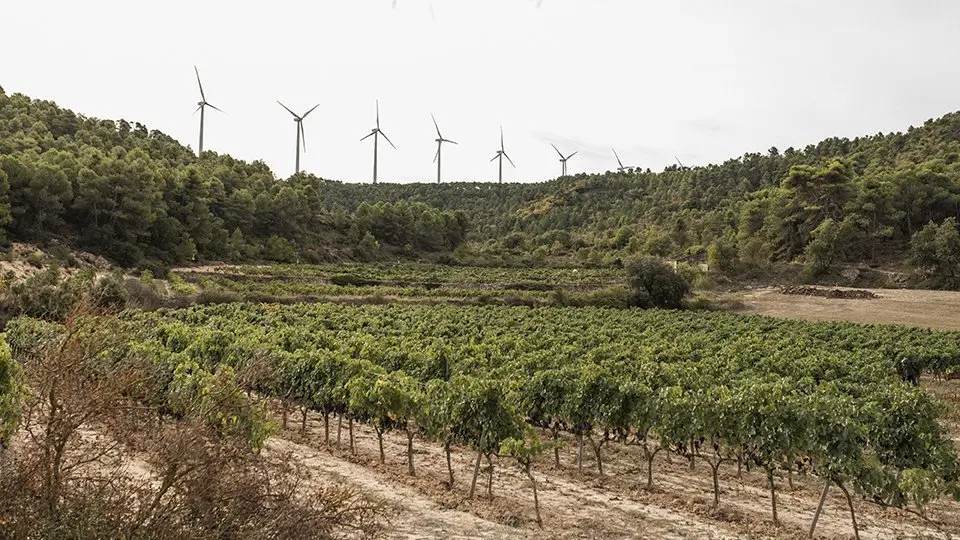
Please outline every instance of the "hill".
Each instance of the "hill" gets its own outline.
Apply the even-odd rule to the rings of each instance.
[[[380,245],[370,228],[374,225],[365,214],[328,212],[324,197],[326,182],[307,174],[280,181],[263,162],[248,163],[206,151],[201,159],[167,135],[136,123],[88,118],[45,101],[0,93],[0,225],[5,239],[43,244],[57,242],[103,255],[123,266],[155,266],[214,260],[238,261],[263,259],[281,262],[317,261],[375,257]],[[401,246],[409,245],[420,254],[451,250],[462,242],[467,227],[463,216],[414,203],[401,202],[379,207],[387,213],[392,239]]]
[[[631,171],[571,176],[543,183],[494,185],[489,183],[363,185],[330,181],[303,174],[281,181],[261,162],[248,163],[208,151],[200,158],[171,138],[137,123],[93,119],[26,96],[0,94],[0,218],[7,240],[45,243],[57,239],[128,266],[168,265],[211,260],[329,261],[346,258],[423,257],[454,251],[460,261],[521,264],[570,263],[610,264],[639,254],[707,261],[715,269],[735,274],[780,262],[803,262],[811,279],[849,263],[898,268],[910,260],[918,278],[936,286],[957,287],[960,268],[954,247],[960,248],[956,219],[960,214],[960,113],[952,113],[905,132],[854,138],[832,138],[804,148],[752,153],[719,164],[693,168],[667,167],[663,172]]]
[[[777,262],[806,262],[809,278],[823,275],[844,262],[898,268],[912,258],[919,278],[934,278],[934,284],[957,286],[957,262],[940,260],[949,249],[927,245],[930,257],[923,259],[924,248],[911,253],[913,237],[930,223],[941,225],[940,244],[953,245],[957,242],[956,219],[960,214],[960,113],[953,113],[903,133],[883,134],[853,139],[833,138],[802,149],[770,149],[766,154],[750,153],[717,165],[693,168],[672,166],[659,173],[643,172],[584,174],[539,184],[357,185],[336,183],[327,187],[326,202],[352,211],[370,201],[420,201],[441,209],[462,210],[471,224],[470,240],[478,255],[536,262],[559,256],[600,264],[639,254],[709,261],[713,267],[735,273]],[[937,234],[926,234],[920,241],[931,240]]]

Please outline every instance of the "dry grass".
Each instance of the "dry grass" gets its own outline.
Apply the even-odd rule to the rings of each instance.
[[[734,304],[739,301],[743,305],[734,310],[738,312],[812,321],[841,321],[872,324],[895,324],[944,330],[960,330],[960,292],[895,289],[869,289],[882,298],[869,300],[855,299],[839,299],[781,294],[778,289],[772,287],[726,294],[719,299]]]

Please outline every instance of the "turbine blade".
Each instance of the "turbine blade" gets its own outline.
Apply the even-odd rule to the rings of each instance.
[[[361,142],[375,135],[376,131],[370,131],[372,132],[360,139],[360,143]]]
[[[434,115],[431,112],[431,117],[435,126],[438,136],[438,138],[443,139],[442,134],[441,134],[436,120]]]
[[[378,130],[379,132],[391,146],[392,147],[396,150],[396,146],[390,140],[384,132]]]
[[[200,78],[198,70],[196,66],[194,66],[199,88],[201,93],[202,101],[206,102],[204,92],[202,87],[202,83],[200,82]]]
[[[578,153],[576,150],[575,152],[566,157],[565,160],[568,160],[574,156]]]
[[[285,109],[292,115],[296,118],[299,118],[294,112],[283,104],[281,102],[277,101],[278,105],[279,104]]]
[[[440,154],[440,146],[438,143],[438,149],[433,160],[433,162],[436,162]]]
[[[624,168],[623,164],[618,155],[615,149],[612,149],[618,162],[618,164],[622,170]]]
[[[500,157],[500,155],[499,153],[493,157],[490,161],[491,162],[495,161],[496,160]]]
[[[212,107],[211,108],[220,112],[226,114],[225,111],[224,111],[213,105],[208,103],[205,104],[210,107]]]
[[[193,114],[194,115],[201,110],[204,105],[202,104],[198,106],[198,107]]]
[[[303,148],[304,153],[306,152],[305,137],[305,133],[302,120],[298,124],[301,135],[301,141]]]
[[[500,127],[501,137],[501,151],[504,151],[504,138],[502,126]]]
[[[563,154],[557,148],[552,142],[551,145],[555,150],[558,154],[560,157],[562,161],[564,158]]]
[[[452,140],[444,139],[441,140],[444,142],[446,142],[451,143],[457,145],[458,145],[458,143]]]
[[[508,161],[511,165],[512,167],[516,168],[516,167],[511,158],[504,152],[503,155]]]
[[[379,107],[379,100],[377,100],[376,103],[376,126],[379,131],[380,126]]]
[[[312,112],[318,107],[319,107],[319,104],[316,105],[301,116],[301,119],[305,118],[308,115]]]

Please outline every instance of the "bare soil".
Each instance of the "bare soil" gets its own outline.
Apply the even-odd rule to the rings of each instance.
[[[476,454],[462,447],[453,450],[454,487],[448,490],[445,458],[440,445],[414,440],[415,477],[407,474],[406,437],[401,431],[386,434],[384,444],[386,463],[380,465],[376,434],[366,426],[354,424],[356,454],[350,454],[345,421],[340,446],[336,446],[336,421],[331,419],[330,444],[325,444],[322,417],[310,414],[306,434],[299,434],[299,422],[291,421],[290,428],[269,443],[271,449],[287,451],[316,476],[317,481],[342,483],[377,496],[397,510],[386,535],[391,538],[763,538],[805,538],[822,486],[816,478],[792,474],[793,488],[784,474],[776,479],[780,527],[772,524],[769,488],[763,471],[744,472],[739,479],[735,461],[720,467],[721,505],[714,510],[712,480],[708,464],[697,459],[693,471],[685,458],[660,453],[655,462],[653,491],[645,490],[645,465],[640,448],[611,443],[603,447],[604,476],[598,475],[592,451],[585,446],[583,472],[577,473],[577,443],[568,437],[561,452],[561,468],[554,469],[552,453],[535,464],[544,529],[536,525],[531,484],[514,462],[504,458],[494,460],[492,499],[487,497],[488,469],[483,461],[475,499],[468,498]],[[943,500],[927,508],[933,524],[906,512],[883,509],[853,496],[862,538],[940,538],[960,534],[960,503]],[[853,538],[853,532],[846,500],[838,488],[831,489],[817,528],[816,538]]]
[[[737,312],[813,321],[841,321],[872,324],[895,324],[944,330],[960,330],[960,292],[899,289],[868,289],[873,293],[881,297],[865,301],[861,299],[833,298],[781,294],[778,288],[770,287],[726,294],[721,299],[740,303]]]

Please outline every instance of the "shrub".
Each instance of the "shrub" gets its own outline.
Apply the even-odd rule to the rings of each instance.
[[[508,249],[523,249],[526,244],[526,240],[525,236],[521,233],[517,232],[512,232],[505,236],[502,242],[504,247]]]
[[[369,261],[374,259],[380,251],[380,244],[374,236],[369,232],[367,232],[354,249],[354,253],[357,258],[364,261]]]
[[[218,288],[205,288],[199,293],[196,300],[196,304],[204,305],[232,303],[241,301],[241,297],[236,292],[216,287]]]
[[[122,275],[118,274],[112,274],[102,277],[95,282],[91,290],[91,301],[94,306],[112,311],[120,311],[125,308],[128,300],[128,295]]]
[[[18,365],[12,358],[9,346],[0,338],[0,453],[8,444],[10,439],[19,429],[21,401],[23,395],[22,374]]]
[[[43,253],[38,251],[34,251],[27,256],[26,261],[29,264],[37,268],[43,268],[46,258]]]
[[[634,296],[635,305],[645,308],[655,307],[670,308],[681,308],[683,299],[690,291],[690,286],[688,282],[668,265],[655,258],[647,257],[630,261],[626,266],[628,282]]]
[[[719,238],[710,243],[706,250],[708,267],[712,271],[716,270],[721,272],[725,272],[733,269],[738,256],[736,243],[731,240],[724,238]]]
[[[365,278],[351,274],[338,274],[330,276],[329,280],[331,284],[341,286],[372,286],[382,284],[378,281]]]
[[[52,264],[44,270],[11,285],[8,300],[8,309],[13,316],[24,314],[30,316],[47,320],[61,320],[81,299],[90,286],[93,276],[93,272],[80,272],[64,280],[60,280],[59,266]]]
[[[128,278],[124,280],[124,285],[127,295],[128,305],[147,310],[155,309],[159,307],[163,304],[163,300],[152,283],[149,285],[145,284],[142,279]]]
[[[264,253],[264,257],[271,261],[285,263],[295,263],[297,257],[295,247],[287,240],[278,236],[274,235],[268,239]]]
[[[186,283],[180,275],[172,272],[169,275],[169,281],[171,288],[176,295],[191,295],[196,293],[196,289],[192,284]]]

